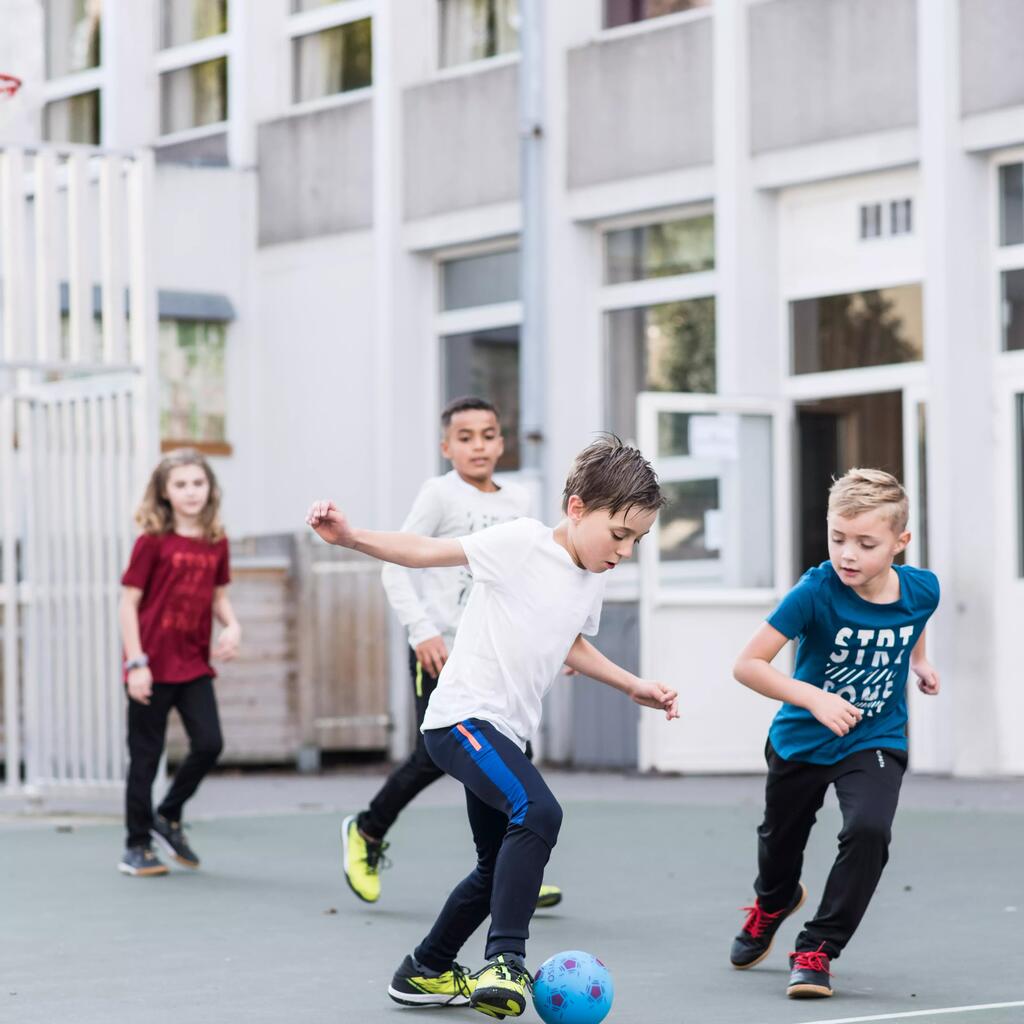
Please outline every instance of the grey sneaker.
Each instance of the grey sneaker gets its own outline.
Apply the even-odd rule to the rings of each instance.
[[[150,847],[141,845],[127,847],[118,866],[118,870],[122,873],[133,876],[149,876],[164,875],[168,873],[168,867],[162,863]]]
[[[199,858],[189,845],[185,837],[181,823],[168,821],[163,815],[156,814],[151,831],[151,835],[165,851],[169,855],[181,865],[194,869],[198,868],[200,864]]]

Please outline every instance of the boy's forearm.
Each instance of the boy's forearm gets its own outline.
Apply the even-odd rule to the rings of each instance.
[[[734,676],[739,682],[763,696],[799,707],[807,708],[810,700],[820,690],[810,684],[795,679],[774,668],[770,663],[758,658],[748,658],[738,661],[734,667]]]
[[[375,558],[410,568],[442,567],[466,564],[466,557],[461,545],[457,540],[442,539],[397,532],[392,533],[357,529],[352,531],[354,539],[352,548]]]
[[[638,677],[610,660],[580,635],[570,650],[564,663],[576,671],[629,695],[633,694],[639,681]]]

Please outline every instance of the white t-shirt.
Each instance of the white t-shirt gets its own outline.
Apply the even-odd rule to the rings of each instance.
[[[531,498],[525,488],[508,482],[495,492],[483,492],[463,480],[453,469],[445,475],[427,480],[420,490],[402,527],[402,532],[442,538],[458,538],[527,515]],[[410,646],[414,648],[427,639],[441,634],[450,650],[472,586],[472,574],[466,566],[431,568],[414,570],[387,563],[382,570],[382,581],[391,606],[408,632]]]
[[[461,539],[475,581],[452,649],[424,716],[423,730],[447,727],[473,716],[485,720],[521,747],[535,732],[540,720],[542,699],[558,673],[578,634],[595,635],[598,629],[605,583],[604,576],[577,567],[566,550],[554,540],[552,528],[529,517],[510,522]]]

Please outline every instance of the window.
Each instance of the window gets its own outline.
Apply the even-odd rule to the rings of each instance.
[[[519,435],[519,325],[501,328],[473,331],[445,336],[442,340],[442,378],[444,382],[443,404],[463,395],[476,395],[491,401],[499,409],[505,441],[504,453],[496,468],[500,471],[516,470],[520,467]]]
[[[517,51],[519,47],[519,19],[518,0],[438,0],[439,22],[440,66],[449,67]]]
[[[665,15],[682,12],[711,5],[711,0],[604,0],[604,24],[607,29]]]
[[[742,588],[765,588],[774,586],[772,419],[765,414],[659,411],[657,417],[657,468],[668,503],[659,516],[658,551],[661,582]]]
[[[912,200],[908,199],[891,201],[889,205],[890,235],[910,234],[912,230]]]
[[[912,232],[913,201],[906,198],[885,202],[864,204],[859,207],[859,237],[863,240],[908,234]]]
[[[636,439],[636,396],[643,391],[715,392],[715,301],[712,296],[648,306],[611,311],[606,314],[607,344],[606,379],[608,383],[607,406],[607,427],[624,439]]]
[[[46,55],[47,77],[51,79],[100,66],[101,61],[101,0],[46,0],[45,7]]]
[[[222,444],[226,442],[225,419],[225,351],[226,325],[219,322],[161,320],[159,331],[159,358],[161,395],[160,412],[161,438],[166,442],[178,443],[182,442]]]
[[[228,19],[227,0],[163,0],[160,39],[162,48],[174,47],[198,40],[226,33],[228,29]]]
[[[439,302],[438,329],[441,356],[442,404],[462,395],[478,395],[492,402],[499,409],[505,441],[505,452],[498,465],[499,471],[519,470],[519,352],[521,311],[519,307],[519,248],[508,248],[443,260],[438,265]]]
[[[1002,271],[1002,335],[1004,351],[1015,351],[1024,350],[1024,269]]]
[[[43,113],[43,133],[46,141],[54,142],[97,145],[101,143],[100,90],[90,91],[46,104]]]
[[[611,284],[706,271],[714,268],[714,216],[708,215],[694,217],[645,226],[609,231],[605,236],[605,283]]]
[[[225,121],[228,115],[227,59],[223,57],[167,72],[161,75],[161,130],[164,135]]]
[[[449,260],[441,264],[442,310],[453,310],[519,300],[519,249]]]
[[[876,238],[882,236],[882,209],[880,203],[874,203],[860,206],[860,239],[866,239]]]
[[[302,102],[370,86],[372,82],[372,48],[371,19],[366,18],[317,32],[299,36],[292,40],[293,70],[293,102]]]
[[[924,357],[921,288],[916,284],[798,300],[790,303],[792,358],[792,373],[799,374],[917,361]]]
[[[1000,244],[1004,246],[1024,244],[1024,163],[1001,166],[999,170],[1000,216]]]

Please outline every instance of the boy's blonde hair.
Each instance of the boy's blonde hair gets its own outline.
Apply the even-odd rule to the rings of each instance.
[[[167,483],[171,470],[183,466],[197,466],[203,470],[209,483],[209,495],[205,506],[199,516],[204,538],[210,542],[216,542],[224,536],[224,529],[219,517],[221,494],[215,474],[207,461],[199,451],[189,448],[181,448],[169,452],[155,468],[148,483],[143,499],[135,514],[135,521],[143,533],[153,535],[165,534],[173,531],[174,521],[173,511],[167,496]]]
[[[888,520],[897,536],[905,531],[909,517],[909,501],[907,493],[895,476],[882,470],[867,468],[851,468],[846,474],[833,482],[829,492],[828,513],[850,519],[869,511],[880,511]]]

